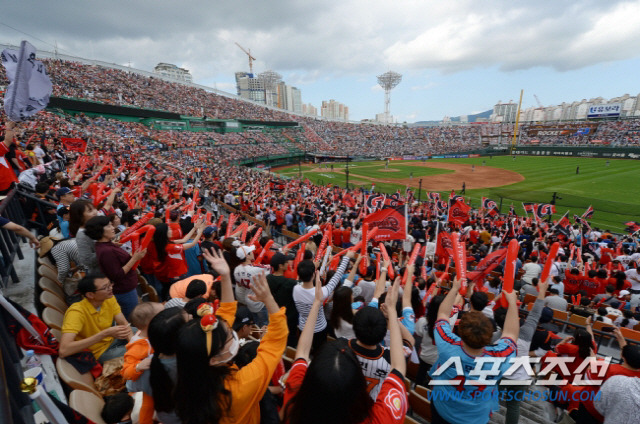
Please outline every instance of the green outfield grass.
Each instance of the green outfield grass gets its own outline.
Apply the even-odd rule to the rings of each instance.
[[[489,197],[499,203],[502,196],[502,212],[506,212],[512,202],[522,214],[521,202],[550,203],[554,192],[563,198],[556,201],[557,214],[553,218],[559,218],[568,209],[571,217],[574,213],[581,215],[590,204],[595,208],[595,215],[590,224],[620,232],[624,230],[623,222],[640,219],[640,163],[630,160],[609,160],[609,167],[606,159],[549,157],[531,157],[519,156],[514,160],[509,156],[496,156],[464,159],[435,159],[430,161],[440,162],[474,164],[478,166],[488,166],[516,171],[525,177],[524,181],[495,188],[467,190],[466,196],[473,207],[479,206],[481,197]],[[453,171],[437,169],[403,166],[403,162],[395,161],[389,163],[389,169],[398,169],[400,172],[378,172],[384,168],[384,162],[358,162],[350,165],[350,185],[356,180],[356,186],[371,187],[371,182],[365,182],[363,177],[368,176],[387,179],[396,179],[408,178],[411,171],[416,179],[423,178],[423,184],[427,185],[429,176]],[[329,171],[319,173],[307,172],[314,166],[302,166],[302,175],[317,184],[330,184],[344,186],[346,182],[344,174]],[[393,192],[406,189],[404,185],[388,183],[376,183],[376,191]],[[298,177],[298,167],[294,166],[277,172],[293,177]],[[334,164],[334,170],[344,170],[344,164]],[[462,181],[454,188],[458,191],[461,187]],[[579,174],[575,173],[579,166]]]

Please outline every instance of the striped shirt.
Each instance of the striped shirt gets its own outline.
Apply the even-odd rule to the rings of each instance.
[[[304,289],[300,283],[293,288],[293,299],[299,314],[298,326],[301,331],[303,330],[308,316],[310,312],[315,296],[315,287]],[[323,299],[326,299],[334,290],[341,279],[346,269],[349,262],[349,258],[343,257],[334,275],[326,285],[322,287],[322,291]],[[323,310],[321,309],[319,312],[314,331],[316,333],[323,331],[327,326],[327,321]]]
[[[50,252],[55,262],[58,272],[58,281],[63,282],[68,276],[68,274],[71,269],[71,261],[78,265],[80,261],[78,247],[75,239],[69,239],[58,242],[55,246],[52,247]]]

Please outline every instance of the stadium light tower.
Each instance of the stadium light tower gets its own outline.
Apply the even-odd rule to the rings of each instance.
[[[391,71],[387,72],[377,77],[378,84],[384,89],[385,93],[385,120],[388,121],[391,119],[390,110],[390,91],[394,88],[400,83],[402,79],[402,75],[398,73]]]

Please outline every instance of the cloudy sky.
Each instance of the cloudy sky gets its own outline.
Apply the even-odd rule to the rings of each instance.
[[[122,64],[150,71],[159,62],[168,62],[190,69],[195,82],[235,93],[234,71],[248,71],[247,57],[234,43],[250,48],[256,59],[254,71],[276,70],[288,84],[301,88],[303,102],[319,107],[322,100],[334,99],[349,106],[352,120],[371,118],[384,110],[384,93],[377,85],[376,76],[392,69],[404,76],[399,86],[392,92],[391,111],[399,122],[438,119],[489,110],[497,101],[518,100],[520,89],[524,89],[523,107],[536,105],[534,93],[545,106],[600,96],[609,98],[628,93],[636,96],[640,91],[640,1],[588,0],[521,1],[517,0],[457,0],[453,1],[409,0],[382,1],[376,0],[252,0],[248,1],[90,0],[6,0],[0,15],[0,42],[17,44],[24,38],[40,49],[52,51],[55,44],[62,53]]]

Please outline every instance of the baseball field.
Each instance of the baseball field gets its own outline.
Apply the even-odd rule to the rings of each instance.
[[[422,180],[421,200],[426,199],[426,191],[439,191],[445,200],[453,188],[460,195],[464,183],[466,190],[463,194],[471,206],[479,207],[483,196],[491,198],[501,205],[501,212],[506,214],[513,203],[518,214],[524,214],[520,202],[551,203],[555,195],[556,213],[551,219],[557,219],[568,210],[570,220],[574,214],[581,215],[590,204],[596,212],[590,222],[592,226],[621,233],[627,221],[640,221],[640,167],[637,161],[627,160],[552,157],[506,156],[495,156],[463,159],[435,159],[423,161],[389,161],[388,166],[383,162],[354,162],[349,164],[349,186],[370,189],[373,183],[376,191],[392,193],[399,189],[403,193],[407,186],[414,189],[418,198],[418,189]],[[316,184],[346,186],[345,163],[298,164],[272,170],[286,176],[297,178],[299,174]]]

